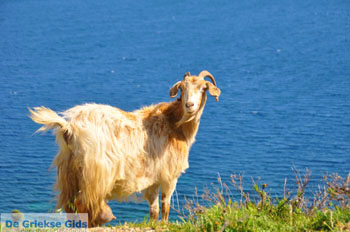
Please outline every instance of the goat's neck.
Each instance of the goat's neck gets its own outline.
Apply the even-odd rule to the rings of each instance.
[[[186,140],[189,145],[192,145],[195,140],[195,137],[198,131],[199,125],[199,121],[197,122],[194,121],[196,120],[192,120],[188,122],[181,125],[180,128],[181,129],[184,136]]]

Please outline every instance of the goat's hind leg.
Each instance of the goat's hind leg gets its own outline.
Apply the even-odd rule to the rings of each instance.
[[[154,184],[145,190],[144,198],[149,202],[150,212],[150,220],[157,221],[159,216],[159,186],[158,184]]]

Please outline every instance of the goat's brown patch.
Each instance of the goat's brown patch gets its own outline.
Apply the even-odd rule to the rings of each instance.
[[[162,201],[161,206],[162,220],[167,221],[168,221],[169,214],[170,208],[170,203],[169,203],[165,200],[166,196],[164,193],[162,193],[161,198],[161,200],[162,198],[161,203]]]
[[[161,112],[168,118],[170,125],[174,125],[176,122],[180,121],[183,116],[184,113],[183,108],[182,101],[173,101],[173,102],[163,105],[160,108]]]
[[[121,113],[129,120],[133,121],[137,119],[137,117],[133,114],[129,112],[127,112],[120,110]]]

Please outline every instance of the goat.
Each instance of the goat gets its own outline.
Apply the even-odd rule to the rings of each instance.
[[[79,105],[67,110],[59,115],[55,112],[45,107],[35,107],[34,110],[29,109],[31,118],[34,122],[45,125],[36,131],[43,132],[54,128],[56,135],[56,140],[59,146],[59,151],[52,164],[57,167],[56,189],[59,191],[57,204],[58,208],[64,208],[66,212],[73,212],[69,202],[74,202],[78,213],[89,213],[89,226],[95,226],[115,218],[106,202],[111,199],[126,200],[135,193],[143,192],[143,198],[149,202],[150,208],[150,219],[158,221],[159,209],[159,189],[161,190],[162,220],[167,221],[169,216],[170,200],[175,189],[178,178],[189,166],[188,161],[189,150],[194,142],[207,98],[206,91],[218,100],[221,91],[216,85],[214,77],[207,71],[203,71],[197,76],[193,76],[189,73],[185,74],[184,79],[173,85],[169,92],[171,98],[175,98],[181,89],[181,96],[174,101],[147,106],[132,112],[126,112],[115,107],[99,104],[89,104]],[[212,83],[203,79],[209,77]]]

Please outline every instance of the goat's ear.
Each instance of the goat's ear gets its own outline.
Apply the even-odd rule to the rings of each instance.
[[[181,88],[182,81],[179,81],[171,87],[169,91],[169,94],[171,98],[173,98],[177,96],[179,88]]]
[[[215,97],[216,97],[216,100],[217,102],[221,93],[221,90],[217,87],[211,83],[207,81],[207,85],[210,96],[211,95]]]

